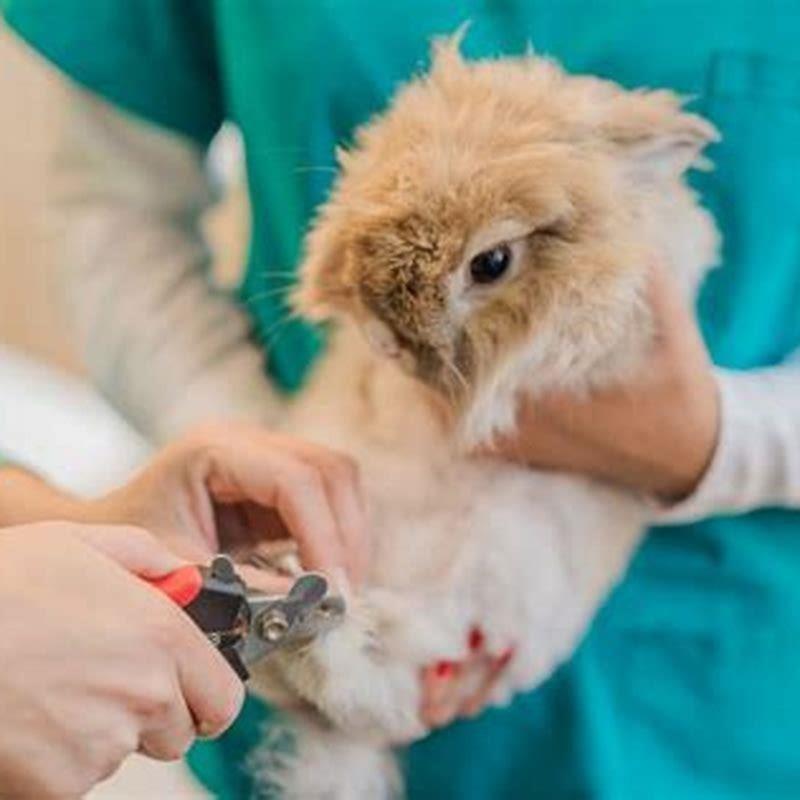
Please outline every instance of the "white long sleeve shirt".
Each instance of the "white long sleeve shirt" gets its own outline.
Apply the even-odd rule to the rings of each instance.
[[[700,484],[692,496],[668,510],[663,516],[664,522],[688,522],[721,513],[743,512],[766,506],[800,508],[800,358],[795,357],[778,367],[744,372],[716,370],[721,406],[719,438],[712,461]]]
[[[58,191],[55,198],[62,231],[67,294],[83,355],[95,382],[112,402],[150,438],[164,441],[192,424],[213,417],[235,417],[269,422],[280,403],[264,374],[263,355],[250,340],[247,318],[228,295],[215,290],[209,279],[209,255],[198,221],[215,197],[202,152],[192,142],[131,117],[79,89],[71,88],[56,165]],[[719,513],[733,513],[768,505],[800,508],[800,357],[781,366],[745,373],[722,370],[717,371],[721,400],[721,430],[713,460],[696,493],[663,514],[664,521],[687,521]]]

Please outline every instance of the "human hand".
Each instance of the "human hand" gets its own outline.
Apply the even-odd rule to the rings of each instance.
[[[485,707],[497,682],[513,658],[514,650],[512,646],[500,653],[491,653],[486,649],[484,633],[476,626],[470,632],[468,639],[468,652],[464,659],[457,661],[441,661],[424,669],[421,676],[422,686],[421,720],[429,729],[446,726],[458,718],[475,716]]]
[[[490,452],[539,468],[561,470],[587,474],[673,502],[686,497],[697,487],[713,455],[718,435],[719,417],[717,389],[708,356],[694,319],[670,276],[660,268],[653,271],[650,296],[658,331],[653,354],[639,375],[625,385],[593,393],[584,400],[557,394],[522,403],[517,431],[494,445]]]
[[[153,532],[169,544],[174,551],[193,561],[206,561],[221,548],[235,556],[244,556],[263,542],[295,539],[303,567],[329,572],[345,569],[356,583],[364,579],[369,553],[366,516],[361,496],[357,469],[350,459],[311,443],[275,434],[257,426],[234,423],[203,427],[165,448],[135,479],[125,486],[94,503],[85,515],[92,521],[133,523]],[[262,571],[242,569],[247,581],[267,591],[286,588],[286,583]]]
[[[200,731],[204,735],[217,735],[235,719],[244,697],[241,681],[185,614],[167,598],[135,576],[159,577],[184,563],[143,530],[117,526],[89,526],[66,523],[41,523],[0,530],[0,607],[7,611],[0,618],[0,703],[4,712],[0,733],[0,784],[4,798],[80,798],[96,783],[112,774],[128,754],[138,750],[162,761],[180,758]]]

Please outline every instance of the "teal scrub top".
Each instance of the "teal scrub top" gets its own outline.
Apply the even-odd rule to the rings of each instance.
[[[253,317],[256,335],[270,354],[270,374],[284,389],[297,389],[323,342],[305,323],[277,324],[287,309],[275,290],[286,286],[285,273],[297,265],[302,232],[330,185],[334,146],[385,104],[396,85],[426,64],[429,37],[473,21],[464,49],[469,56],[521,53],[530,40],[539,52],[556,56],[571,70],[607,76],[628,86],[669,87],[693,98],[692,106],[715,122],[725,138],[710,151],[717,170],[694,177],[696,185],[724,231],[723,267],[708,278],[698,305],[703,332],[716,363],[741,370],[778,363],[800,344],[800,31],[800,2],[791,0],[281,0],[0,0],[12,28],[75,80],[135,114],[206,145],[225,118],[236,122],[244,134],[253,216],[252,241],[240,298]],[[732,798],[797,800],[800,789],[800,514],[766,508],[755,513],[653,531],[575,656],[539,690],[520,697],[510,706],[440,731],[407,750],[405,764],[410,800],[474,800],[490,798],[631,798]],[[253,791],[242,763],[270,712],[253,700],[234,729],[217,743],[203,743],[192,752],[191,764],[217,796],[239,800]]]

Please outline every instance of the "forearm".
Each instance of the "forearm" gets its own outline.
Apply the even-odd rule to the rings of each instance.
[[[210,257],[200,231],[199,217],[214,199],[203,165],[203,153],[189,142],[135,120],[76,89],[71,89],[56,163],[57,211],[63,245],[66,292],[79,343],[92,378],[104,394],[148,437],[161,442],[208,418],[232,417],[269,422],[279,404],[265,377],[262,353],[250,342],[248,319],[228,295],[213,289],[208,276]]]
[[[773,506],[800,508],[800,360],[796,357],[779,367],[745,372],[718,370],[717,377],[720,395],[720,432],[713,459],[697,490],[685,501],[667,510],[660,519],[665,522],[685,522],[716,514],[741,513],[760,507]]]
[[[64,520],[79,521],[82,516],[82,503],[75,498],[56,489],[34,474],[11,463],[0,464],[0,528],[52,520]]]

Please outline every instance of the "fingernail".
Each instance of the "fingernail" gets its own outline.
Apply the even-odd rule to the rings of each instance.
[[[512,659],[514,655],[515,651],[515,647],[510,647],[499,655],[496,661],[496,665],[497,669],[501,669],[507,666]]]
[[[470,651],[475,652],[481,649],[485,640],[483,633],[479,627],[473,627],[470,632],[468,641]]]
[[[435,676],[439,679],[450,679],[455,676],[457,665],[451,661],[440,661],[435,666],[434,670]]]
[[[202,721],[197,724],[196,728],[197,736],[202,739],[207,739],[212,737],[216,730],[208,721]]]

